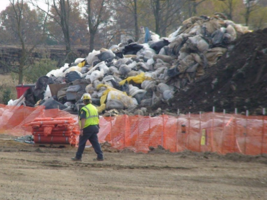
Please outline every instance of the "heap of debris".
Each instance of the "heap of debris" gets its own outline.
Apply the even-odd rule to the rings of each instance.
[[[99,113],[121,113],[147,115],[149,111],[162,107],[162,109],[171,112],[177,112],[177,108],[184,108],[182,104],[175,104],[181,99],[180,95],[184,95],[186,101],[195,105],[193,94],[187,98],[185,92],[190,90],[194,85],[204,78],[208,76],[208,72],[223,57],[225,61],[229,55],[225,52],[231,52],[236,51],[237,45],[235,41],[246,33],[250,32],[247,27],[237,24],[232,21],[225,19],[224,16],[218,14],[211,17],[207,16],[195,17],[190,18],[184,21],[182,26],[168,37],[161,38],[153,36],[147,37],[147,30],[145,43],[138,43],[131,40],[125,43],[114,45],[108,49],[101,49],[97,51],[90,52],[86,58],[77,58],[72,64],[66,64],[59,69],[50,71],[46,76],[42,77],[38,80],[34,89],[29,89],[24,94],[26,106],[45,105],[46,109],[55,108],[76,112],[81,105],[81,95],[86,92],[91,94],[93,103],[98,106]],[[211,83],[214,90],[220,83],[220,78],[213,77]],[[195,93],[195,95],[203,96],[205,93],[203,88],[203,94]],[[233,71],[228,69],[229,77]]]
[[[232,113],[237,112],[242,114],[257,115],[266,115],[267,101],[267,28],[243,35],[232,43],[233,48],[221,57],[217,64],[206,71],[204,76],[197,80],[192,84],[188,85],[188,91],[180,91],[175,94],[173,99],[168,102],[168,104],[164,103],[156,105],[161,107],[162,111],[175,112],[179,109],[180,113],[188,113],[211,112],[214,107],[216,112],[221,112]],[[152,110],[158,109],[155,104]]]

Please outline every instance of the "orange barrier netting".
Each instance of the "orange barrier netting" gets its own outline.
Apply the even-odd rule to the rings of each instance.
[[[122,115],[114,117],[100,117],[100,131],[98,135],[100,143],[107,142],[111,144],[114,148],[120,149],[129,148],[136,152],[148,152],[150,147],[155,147],[162,146],[163,148],[172,152],[181,152],[187,150],[198,152],[215,152],[220,154],[235,153],[239,153],[247,155],[258,155],[267,153],[267,116],[247,116],[231,114],[209,113],[203,114],[195,114],[181,115],[177,117],[167,115],[163,115],[155,117],[143,116],[132,116]],[[35,108],[25,107],[16,107],[0,105],[0,133],[11,134],[9,135],[20,136],[27,135],[32,133],[31,127],[26,127],[25,124],[32,122],[37,118],[43,118],[70,117],[77,121],[77,116],[57,109],[45,110],[40,106]],[[58,137],[65,137],[69,135],[62,135],[62,129],[57,129],[52,133]],[[76,129],[78,129],[78,124],[76,123]]]

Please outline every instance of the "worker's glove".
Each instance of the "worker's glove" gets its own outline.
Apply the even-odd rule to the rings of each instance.
[[[80,136],[83,136],[83,129],[80,129]]]

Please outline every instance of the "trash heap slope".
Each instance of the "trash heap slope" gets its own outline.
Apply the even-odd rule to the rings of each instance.
[[[263,36],[257,36],[261,32],[250,33],[249,28],[226,19],[223,15],[217,14],[213,16],[194,16],[184,21],[181,27],[167,37],[160,37],[146,28],[145,35],[145,40],[136,42],[131,40],[123,41],[119,44],[113,45],[108,49],[103,48],[89,52],[86,58],[78,58],[72,63],[67,63],[60,68],[49,72],[44,76],[39,78],[34,88],[28,89],[24,94],[26,106],[34,106],[43,105],[47,109],[56,108],[73,112],[77,112],[82,104],[81,97],[85,92],[90,94],[93,102],[97,107],[100,114],[108,114],[113,113],[141,115],[156,114],[161,114],[159,111],[176,113],[178,108],[182,112],[211,111],[212,106],[216,106],[217,111],[225,109],[230,113],[236,107],[242,111],[241,101],[246,101],[248,110],[250,105],[259,104],[252,98],[242,100],[239,96],[245,92],[238,84],[243,87],[247,82],[250,88],[252,84],[260,84],[265,70],[263,65],[258,64],[256,60],[266,56],[264,41],[253,40],[254,37],[265,37],[262,30]],[[256,82],[248,79],[246,74],[252,75],[259,65],[261,68]],[[20,103],[22,99],[15,101]]]
[[[163,111],[176,112],[178,108],[180,112],[186,113],[209,112],[215,107],[216,112],[223,112],[223,110],[229,113],[234,113],[236,108],[239,113],[245,113],[249,110],[249,114],[260,115],[263,113],[263,109],[267,107],[267,29],[265,29],[245,34],[233,42],[233,49],[224,54],[217,63],[213,67],[208,69],[203,77],[190,84],[188,90],[175,93],[174,98],[167,104],[162,103],[153,106],[152,110],[156,110],[158,105]]]

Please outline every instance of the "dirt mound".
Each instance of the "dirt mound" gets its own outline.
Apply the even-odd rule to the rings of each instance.
[[[239,113],[245,113],[247,109],[251,115],[262,115],[263,109],[267,107],[267,29],[263,29],[240,36],[232,45],[232,49],[223,55],[217,63],[217,64],[206,70],[205,75],[197,80],[189,86],[186,90],[182,90],[175,93],[175,97],[167,103],[162,102],[152,107],[155,111],[159,106],[163,111],[176,113],[179,108],[181,113],[186,113],[211,112],[214,105],[217,112],[223,112],[224,109],[227,113],[233,113],[237,109]]]

